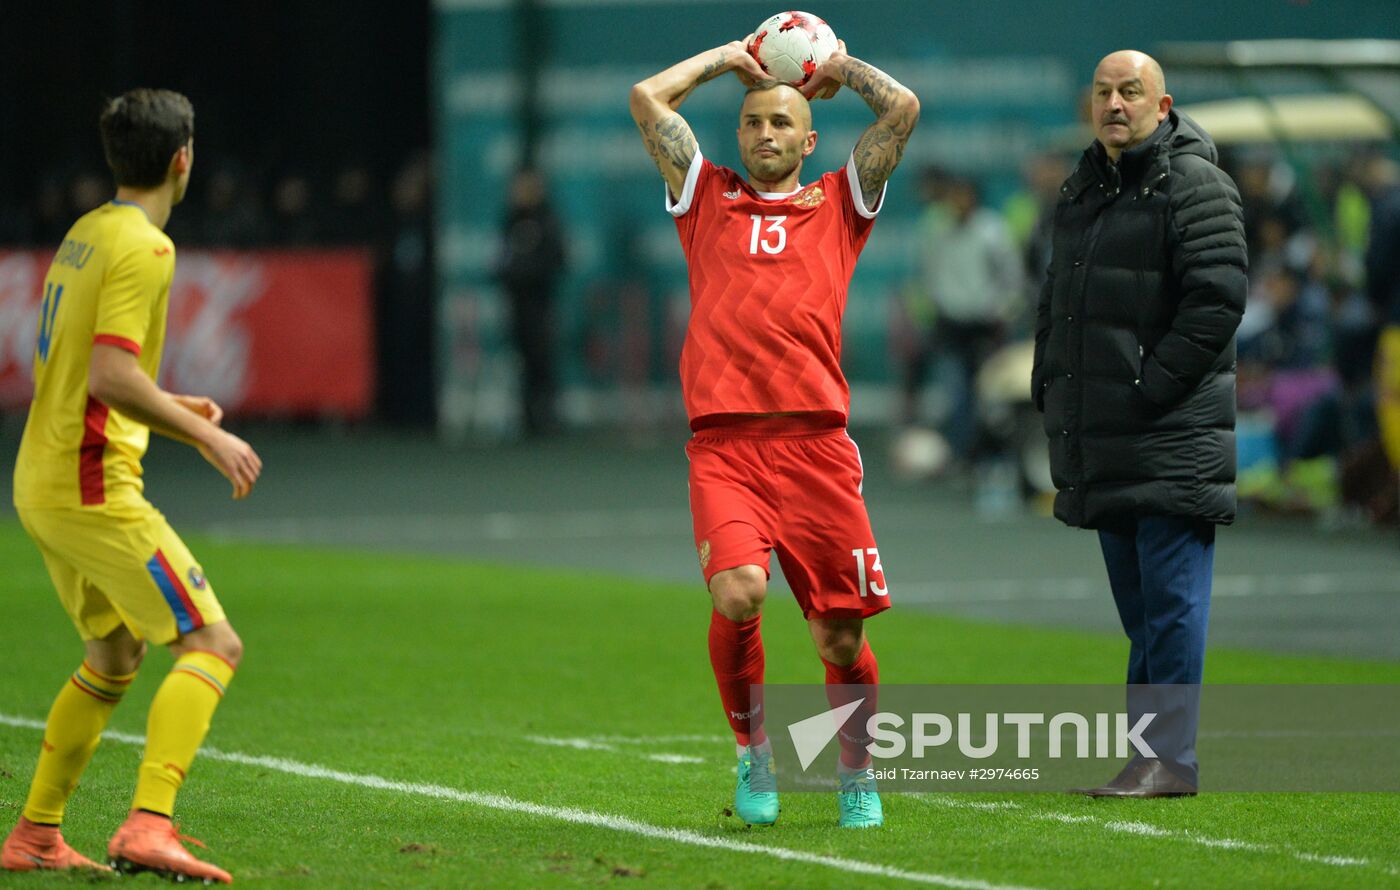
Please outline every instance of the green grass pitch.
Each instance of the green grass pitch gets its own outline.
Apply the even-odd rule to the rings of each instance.
[[[788,794],[776,828],[747,830],[725,812],[732,795],[732,754],[706,658],[707,600],[701,588],[438,559],[219,543],[192,537],[191,542],[248,648],[206,745],[227,756],[197,760],[176,817],[243,886],[567,887],[608,885],[667,887],[1001,886],[1068,887],[1400,886],[1400,794],[1221,794],[1167,801],[1093,801],[1065,795],[886,795],[887,826],[864,834],[836,829],[834,800],[822,795]],[[1125,643],[1108,636],[961,622],[896,608],[869,625],[885,682],[1101,682],[1120,675]],[[31,544],[14,523],[0,525],[0,716],[39,721],[81,651]],[[103,744],[70,805],[65,834],[82,852],[97,855],[128,805],[140,748],[111,738]],[[1207,677],[1214,682],[1400,682],[1400,665],[1216,650],[1209,655]],[[770,682],[819,682],[822,674],[796,607],[775,595],[764,624]],[[37,729],[0,723],[0,819],[8,826],[18,815],[39,742]],[[111,727],[131,737],[143,733],[144,709],[170,660],[164,651],[153,653]],[[0,874],[4,887],[88,883],[79,877]],[[340,778],[301,774],[308,763],[343,773]]]

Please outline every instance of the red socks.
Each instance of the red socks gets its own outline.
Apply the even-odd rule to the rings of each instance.
[[[877,712],[877,697],[874,687],[878,685],[878,664],[867,641],[855,662],[848,666],[839,666],[823,659],[826,671],[827,697],[832,707],[836,708],[863,697],[864,701],[848,718],[838,735],[841,751],[841,765],[848,770],[862,769],[868,765],[870,757],[866,746],[872,741],[866,730],[869,718]],[[846,689],[851,686],[871,688],[865,689]]]
[[[725,712],[739,746],[759,745],[767,738],[760,724],[750,736],[750,718],[761,721],[762,701],[752,696],[750,686],[763,683],[764,655],[760,630],[761,615],[743,622],[735,622],[716,611],[712,611],[708,640],[710,657]]]
[[[735,622],[712,610],[708,641],[710,657],[725,712],[739,746],[761,745],[767,738],[761,725],[762,701],[751,694],[751,687],[763,683],[765,661],[760,629],[761,615],[744,622]],[[824,659],[828,700],[834,709],[864,696],[864,700],[843,726],[839,736],[842,766],[851,771],[868,766],[870,758],[866,747],[871,740],[866,731],[868,720],[877,710],[878,663],[867,642],[856,661],[848,666],[836,665]],[[756,726],[750,733],[751,717]]]

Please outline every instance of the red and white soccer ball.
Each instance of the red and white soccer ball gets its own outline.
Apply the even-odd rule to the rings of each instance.
[[[798,11],[788,11],[771,16],[755,30],[753,39],[749,46],[749,52],[769,76],[795,86],[802,86],[808,82],[817,68],[837,49],[837,37],[825,21],[809,13]]]

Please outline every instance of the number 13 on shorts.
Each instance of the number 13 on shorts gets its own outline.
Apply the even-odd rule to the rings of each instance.
[[[855,560],[860,594],[863,599],[868,593],[880,597],[888,597],[888,592],[877,547],[869,548],[856,548],[851,551],[852,556]]]

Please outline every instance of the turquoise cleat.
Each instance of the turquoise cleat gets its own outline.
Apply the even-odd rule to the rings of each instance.
[[[850,773],[839,771],[840,786],[837,794],[839,815],[839,826],[843,828],[873,828],[883,826],[883,809],[874,779],[862,770]]]
[[[776,822],[779,812],[779,805],[776,783],[771,764],[771,753],[754,752],[752,748],[746,748],[738,760],[738,776],[735,794],[735,809],[738,815],[748,825],[771,825]]]

